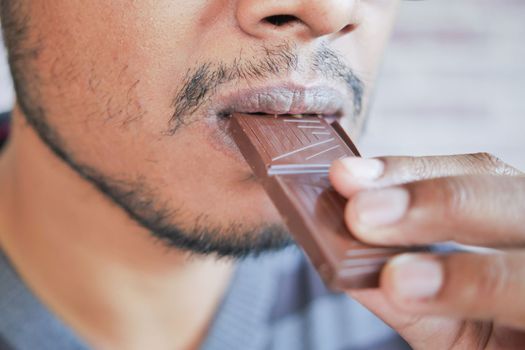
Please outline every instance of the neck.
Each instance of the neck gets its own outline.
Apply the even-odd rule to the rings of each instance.
[[[19,111],[15,110],[12,136],[0,160],[0,245],[32,291],[54,312],[95,348],[112,349],[158,349],[191,348],[198,345],[228,284],[233,265],[228,262],[218,262],[209,257],[190,257],[188,253],[166,248],[151,238],[148,232],[133,221],[120,209],[54,155],[23,120]]]

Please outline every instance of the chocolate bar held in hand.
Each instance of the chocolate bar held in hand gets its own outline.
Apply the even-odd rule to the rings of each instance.
[[[337,122],[330,125],[322,117],[312,116],[293,117],[244,114],[233,114],[230,127],[233,137],[241,152],[261,182],[297,243],[302,247],[325,282],[331,288],[337,290],[377,287],[380,270],[388,259],[403,250],[396,248],[378,247],[367,245],[356,240],[345,226],[343,216],[346,199],[340,196],[331,186],[328,179],[329,167],[334,160],[359,154],[349,137]]]

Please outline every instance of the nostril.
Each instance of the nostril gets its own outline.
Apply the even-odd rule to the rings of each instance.
[[[298,22],[301,20],[300,19],[292,15],[272,15],[274,16],[269,16],[263,19],[263,21],[264,21],[271,24],[275,26],[281,26],[294,22]]]
[[[355,24],[348,24],[343,28],[339,31],[344,34],[349,33],[353,31],[357,28],[357,25]]]

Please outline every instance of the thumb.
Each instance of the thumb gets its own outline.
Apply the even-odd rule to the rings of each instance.
[[[520,252],[501,253],[475,254],[467,253],[436,256],[425,254],[406,254],[394,258],[385,267],[381,276],[381,288],[389,300],[397,309],[411,314],[442,315],[462,319],[493,320],[498,323],[523,329],[525,328],[525,267],[525,254]]]
[[[383,291],[375,290],[352,290],[348,292],[349,295],[372,312],[402,336],[410,345],[414,349],[450,349],[452,344],[456,342],[458,332],[463,322],[440,317],[416,315],[401,311],[393,305]]]

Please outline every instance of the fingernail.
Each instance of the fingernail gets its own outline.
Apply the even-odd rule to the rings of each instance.
[[[382,226],[392,224],[400,220],[405,214],[409,205],[409,193],[405,188],[398,187],[378,190],[374,190],[358,193],[354,198],[352,203],[354,208],[358,223],[365,226],[372,227]]]
[[[442,264],[438,260],[431,258],[425,258],[408,254],[393,258],[389,264],[388,268],[392,270],[392,280],[394,291],[398,296],[404,299],[421,300],[429,299],[436,296],[439,292],[443,284],[444,276]]]
[[[347,171],[348,174],[358,179],[370,180],[374,180],[378,178],[383,174],[384,170],[384,164],[381,160],[375,159],[367,159],[355,157],[351,157],[347,158],[341,159],[341,162]]]

